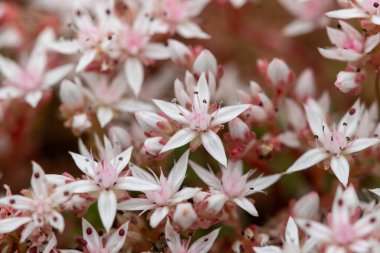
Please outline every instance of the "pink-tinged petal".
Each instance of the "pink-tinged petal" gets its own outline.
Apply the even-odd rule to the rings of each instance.
[[[10,233],[23,225],[31,221],[32,219],[29,217],[14,217],[16,218],[11,218],[1,219],[0,222],[0,234]]]
[[[25,100],[31,107],[36,108],[38,104],[42,98],[43,94],[42,91],[38,90],[39,91],[33,91],[26,94],[25,99]]]
[[[54,233],[51,234],[53,235],[51,235],[49,240],[48,241],[48,242],[45,247],[43,252],[41,253],[47,253],[54,252],[54,249],[57,245],[57,241],[56,237]]]
[[[59,96],[63,104],[69,109],[73,111],[78,108],[82,107],[83,104],[84,106],[84,98],[85,98],[82,86],[68,80],[63,80],[60,85]]]
[[[362,114],[361,111],[361,104],[359,98],[355,103],[346,113],[339,122],[338,131],[344,133],[346,137],[347,136],[350,137],[355,133],[360,119]]]
[[[86,69],[86,68],[96,57],[97,53],[95,49],[88,51],[83,54],[80,59],[76,68],[76,73],[81,72]]]
[[[262,191],[273,185],[275,183],[281,178],[282,174],[276,174],[268,176],[263,176],[249,181],[246,185],[247,190],[250,190],[255,192],[260,191]],[[254,188],[253,189],[253,190],[250,189]]]
[[[203,50],[197,57],[193,65],[193,70],[200,75],[200,74],[204,73],[208,73],[210,72],[216,76],[217,74],[218,66],[217,61],[214,55],[208,50]]]
[[[298,138],[298,135],[294,132],[288,131],[284,131],[286,132],[281,133],[278,137],[281,143],[288,147],[292,148],[296,148],[296,149],[301,147],[302,145]]]
[[[38,225],[34,223],[36,222],[31,222],[27,224],[24,228],[21,234],[20,241],[21,243],[25,242],[28,237],[33,233],[38,226]]]
[[[380,141],[380,139],[376,138],[360,138],[358,139],[357,139],[352,142],[349,147],[344,150],[345,153],[354,153],[365,149],[372,146],[377,145]]]
[[[249,105],[235,105],[231,106],[223,107],[212,114],[212,117],[214,117],[214,119],[211,123],[212,126],[216,126],[221,125],[232,120],[237,117],[251,106]]]
[[[187,150],[180,158],[175,164],[169,174],[167,183],[168,182],[173,192],[177,192],[181,186],[185,178],[188,164],[189,150]]]
[[[193,106],[195,111],[202,111],[207,112],[210,101],[210,92],[205,73],[202,73],[197,83],[197,85],[194,92],[193,101]]]
[[[325,134],[327,134],[326,135],[330,133],[330,131],[327,124],[322,116],[319,111],[317,112],[312,106],[306,105],[305,108],[307,118],[309,126],[313,133],[319,138],[323,138]],[[321,110],[319,106],[317,110]]]
[[[380,38],[379,34],[375,34],[377,35],[374,35],[367,37],[365,44],[365,53],[369,53],[376,47],[377,47],[380,42]]]
[[[187,104],[192,104],[191,98],[190,97],[184,88],[183,82],[178,79],[176,79],[174,83],[174,90],[175,96],[178,100],[179,103],[184,106]]]
[[[163,153],[176,148],[183,146],[187,144],[197,137],[198,133],[189,128],[185,128],[180,130],[173,135],[162,149],[160,153]]]
[[[343,19],[362,18],[367,18],[369,15],[363,10],[355,8],[352,8],[348,9],[343,9],[331,11],[326,13],[325,15],[331,18]]]
[[[186,229],[190,227],[195,221],[197,219],[197,215],[191,203],[181,203],[177,205],[175,211],[173,215],[173,219],[175,223],[179,224],[182,227],[180,228]]]
[[[60,81],[64,78],[74,69],[74,65],[70,64],[66,64],[66,65],[61,66],[49,71],[49,72],[46,73],[42,83],[43,87],[46,88],[50,87],[54,85]]]
[[[137,111],[152,110],[155,108],[150,104],[134,99],[121,99],[115,106],[115,108],[121,111],[133,113]]]
[[[318,217],[319,211],[320,201],[318,193],[314,192],[312,192],[304,196],[296,202],[292,209],[292,213],[294,217],[299,218],[310,219],[314,219]]]
[[[288,66],[284,61],[280,59],[275,58],[269,63],[268,67],[267,72],[268,77],[272,84],[277,85],[281,83],[282,82],[287,83],[289,79],[290,71],[289,67]]]
[[[52,50],[62,54],[72,54],[77,53],[80,49],[81,47],[79,42],[77,41],[58,41],[49,44],[49,48]]]
[[[129,85],[133,91],[136,96],[139,94],[143,83],[144,75],[144,68],[142,63],[139,59],[135,58],[131,58],[127,59],[124,66],[125,70],[126,80],[127,80]]]
[[[163,219],[166,218],[169,212],[169,208],[166,206],[164,207],[156,208],[150,217],[150,225],[152,228],[156,228]]]
[[[120,252],[121,248],[124,246],[127,235],[128,228],[129,224],[129,221],[128,221],[118,228],[108,239],[106,244],[105,249],[109,251],[109,253],[116,253]]]
[[[114,116],[113,111],[112,109],[105,107],[100,107],[97,111],[97,118],[99,122],[101,127],[103,128],[109,123],[110,123]]]
[[[318,240],[312,237],[310,237],[310,238],[306,240],[302,248],[301,247],[301,252],[312,252],[312,251],[316,246],[318,244]]]
[[[103,247],[102,244],[101,239],[98,234],[94,227],[88,222],[84,219],[82,219],[82,230],[83,238],[87,243],[86,245],[89,251],[95,251]]]
[[[371,22],[375,24],[376,25],[380,25],[380,15],[372,15],[371,18]]]
[[[363,38],[362,34],[356,29],[348,23],[344,21],[340,20],[339,19],[339,24],[344,33],[351,39],[360,40],[364,39]],[[341,47],[345,47],[343,46],[338,46]],[[333,44],[335,44],[334,41]]]
[[[236,119],[231,120],[228,125],[229,132],[231,136],[231,138],[235,139],[244,140],[246,139],[247,133],[249,133],[251,132],[249,127],[248,126],[244,121],[239,118],[234,118]]]
[[[340,29],[330,28],[332,27],[327,27],[327,33],[330,40],[333,45],[337,47],[344,47],[344,43],[347,41],[348,37],[348,36],[345,32]]]
[[[62,204],[66,202],[72,197],[74,188],[73,189],[74,183],[67,183],[69,184],[64,184],[54,189],[53,193],[49,197],[52,202],[51,204],[53,207],[57,207]]]
[[[246,0],[230,0],[231,5],[235,8],[240,8],[248,1]]]
[[[366,239],[361,239],[363,240],[357,240],[351,244],[350,243],[349,249],[353,252],[371,252],[371,243],[370,241]]]
[[[296,131],[297,132],[303,129],[307,126],[306,117],[305,113],[302,107],[292,99],[286,99],[285,102],[285,107],[287,114],[288,120],[291,125]],[[307,94],[306,97],[310,97]]]
[[[354,225],[355,234],[357,238],[361,238],[369,234],[378,227],[378,226],[380,222],[380,212],[378,211],[376,211],[371,214],[368,214],[358,220]]]
[[[147,58],[155,60],[164,60],[170,58],[170,54],[169,49],[165,46],[161,44],[157,43],[149,43],[149,44],[145,46],[143,53]]]
[[[314,165],[315,165],[329,157],[329,154],[317,148],[318,149],[313,149],[308,151],[298,158],[295,162],[295,163],[285,172],[290,173],[306,169]]]
[[[180,191],[175,194],[174,195],[170,201],[171,204],[175,204],[194,197],[195,195],[201,191],[201,188],[184,187],[181,191]]]
[[[295,87],[294,91],[297,97],[302,100],[306,100],[307,98],[315,96],[316,90],[316,85],[314,73],[312,69],[308,68],[303,71],[300,75],[297,81],[296,87]]]
[[[348,182],[349,174],[349,164],[347,160],[344,156],[340,155],[338,156],[333,156],[331,159],[331,168],[334,173],[340,182],[346,187]]]
[[[342,61],[347,61],[352,62],[357,61],[363,57],[364,55],[363,53],[359,53],[352,50],[350,50],[342,48],[337,48],[336,50],[338,54],[342,56],[344,60]]]
[[[33,200],[29,198],[19,195],[10,195],[12,196],[8,196],[1,198],[0,199],[0,205],[6,206],[10,206],[13,208],[21,210],[31,210],[33,207]]]
[[[219,234],[220,230],[220,228],[213,230],[212,232],[207,235],[200,238],[192,244],[188,251],[186,252],[191,253],[206,253],[210,250]]]
[[[18,83],[20,74],[22,73],[22,71],[19,65],[15,62],[10,59],[4,57],[0,55],[0,73],[9,80],[13,82]]]
[[[296,222],[301,229],[308,234],[313,237],[320,240],[321,241],[329,241],[333,238],[331,230],[326,226],[320,223],[311,220],[301,219],[296,219]]]
[[[186,109],[180,105],[172,103],[166,102],[167,101],[157,100],[153,99],[153,101],[158,108],[169,117],[178,122],[183,124],[187,123],[187,121],[184,116],[188,115],[190,114],[187,109]]]
[[[329,59],[341,61],[346,61],[346,59],[340,54],[339,54],[337,49],[336,48],[326,49],[322,48],[318,48],[319,53],[324,57]]]
[[[285,235],[285,239],[286,243],[296,245],[298,246],[299,244],[299,235],[297,226],[293,218],[291,217],[289,217],[286,228]]]
[[[202,39],[209,39],[210,37],[208,34],[203,31],[202,30],[198,25],[192,22],[187,22],[179,25],[176,28],[177,33],[181,35],[183,37],[187,39],[195,38]]]
[[[26,66],[26,70],[27,72],[32,74],[36,77],[41,78],[46,69],[47,63],[47,52],[41,47],[37,45],[36,45],[32,51]]]
[[[133,148],[134,147],[129,147],[129,148],[125,150],[117,156],[116,157],[112,162],[113,165],[116,165],[116,170],[118,174],[127,166],[130,160],[132,154]]]
[[[118,210],[127,211],[144,211],[148,210],[153,209],[157,206],[151,200],[142,198],[133,198],[126,200],[119,203],[117,208]]]
[[[344,248],[340,246],[330,245],[330,247],[329,245],[325,251],[325,253],[346,253],[346,252],[345,248]]]
[[[33,191],[36,196],[43,197],[47,197],[48,195],[48,189],[47,180],[44,172],[40,165],[35,162],[32,162],[33,172],[31,179],[31,186]]]
[[[180,236],[179,234],[175,232],[175,231],[171,225],[169,219],[168,219],[165,226],[165,238],[168,246],[170,250],[170,252],[178,252],[181,248],[182,246]]]
[[[234,198],[233,201],[234,202],[240,207],[246,211],[253,216],[258,216],[258,212],[256,208],[253,203],[246,198]]]
[[[227,164],[227,159],[224,148],[223,144],[220,138],[216,133],[212,131],[209,131],[205,133],[202,133],[201,137],[202,143],[204,147],[212,157],[225,167]]]
[[[97,162],[93,161],[93,160],[79,154],[73,153],[74,152],[69,152],[78,168],[84,173],[89,176],[93,178],[95,176],[93,168],[97,166]]]
[[[159,184],[159,183],[152,174],[134,164],[130,164],[129,166],[132,173],[133,177],[139,178],[143,180],[145,180],[153,184]]]
[[[74,193],[88,193],[97,191],[100,189],[96,184],[95,182],[88,180],[79,180],[70,184],[72,188]]]
[[[129,176],[125,176],[118,179],[115,186],[114,185],[115,189],[125,190],[132,191],[146,191],[157,190],[161,187],[160,186],[156,184],[150,182],[139,178]]]
[[[263,247],[253,247],[254,251],[257,253],[281,253],[283,252],[281,248],[274,246],[267,246]]]
[[[217,190],[218,189],[222,188],[221,187],[220,179],[214,175],[214,173],[205,169],[194,162],[193,161],[189,161],[189,163],[192,168],[199,178],[209,186]]]
[[[61,233],[64,231],[64,221],[63,217],[59,212],[55,211],[53,211],[48,217],[48,221],[52,227],[56,229]]]
[[[161,129],[159,127],[159,122],[167,122],[167,119],[161,116],[156,113],[147,111],[139,111],[135,113],[136,120],[143,130],[148,132],[157,130]]]
[[[101,191],[99,196],[98,199],[98,207],[99,215],[101,219],[103,225],[107,232],[109,232],[111,227],[112,227],[114,220],[116,216],[117,204],[117,199],[115,194],[113,190],[110,190],[106,191]]]
[[[82,251],[74,250],[61,250],[58,252],[63,253],[82,253]]]
[[[171,60],[175,63],[183,63],[187,62],[186,57],[193,55],[191,51],[186,45],[179,41],[171,39],[169,39],[168,42],[168,47],[170,54]]]
[[[282,32],[286,36],[292,37],[297,36],[308,33],[314,30],[315,28],[315,24],[316,23],[298,19],[293,21],[286,26],[285,27]]]
[[[221,193],[219,194],[214,194],[210,196],[207,200],[208,204],[208,209],[210,209],[217,213],[223,209],[225,203],[228,199],[228,198],[225,194]]]

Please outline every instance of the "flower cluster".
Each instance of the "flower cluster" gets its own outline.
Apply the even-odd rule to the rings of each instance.
[[[380,248],[379,170],[380,166],[380,0],[374,0],[249,0],[68,0],[64,1],[30,0],[26,1],[2,1],[0,5],[0,179],[7,183],[4,194],[0,193],[0,252],[87,253],[115,253],[119,252],[172,253],[242,252],[264,253],[378,253]],[[326,48],[319,30],[325,28],[332,46]],[[347,63],[339,72],[339,66],[323,58]],[[335,79],[335,91],[325,87]],[[26,188],[25,175],[30,176],[30,186]],[[291,17],[286,21],[285,9]]]

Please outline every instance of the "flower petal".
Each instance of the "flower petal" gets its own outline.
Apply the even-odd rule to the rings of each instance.
[[[340,155],[338,156],[333,156],[331,160],[331,168],[338,179],[345,187],[347,186],[349,175],[349,164],[347,160],[344,156]]]
[[[203,31],[202,30],[198,25],[192,22],[185,22],[187,23],[183,23],[177,26],[176,31],[183,37],[187,39],[195,38],[204,39],[209,39],[210,37],[208,34]]]
[[[109,232],[111,227],[112,227],[114,220],[116,216],[117,204],[117,199],[115,194],[113,190],[106,191],[102,190],[104,191],[101,191],[98,200],[98,209],[101,220],[103,225],[107,232]]]
[[[177,233],[175,231],[171,225],[169,219],[168,219],[165,226],[165,236],[167,243],[168,248],[169,246],[170,252],[177,252],[181,249],[182,245],[180,237],[181,236]]]
[[[212,117],[214,117],[214,120],[210,123],[214,126],[216,126],[221,125],[232,120],[237,117],[251,106],[249,105],[232,105],[234,106],[230,106],[224,107],[218,110],[212,114]]]
[[[299,235],[297,226],[293,218],[291,217],[289,217],[288,222],[286,227],[285,238],[286,243],[296,245],[298,246],[299,244]]]
[[[74,152],[69,152],[78,168],[84,173],[92,178],[95,176],[93,169],[93,167],[95,167],[97,166],[97,162],[93,161],[93,160],[79,154],[73,153]]]
[[[220,231],[220,228],[213,230],[212,232],[207,235],[200,238],[192,244],[188,251],[188,253],[206,253],[210,250],[214,243]]]
[[[175,133],[169,140],[162,149],[160,153],[164,153],[165,152],[182,146],[185,145],[195,139],[198,133],[189,128],[184,128]]]
[[[146,191],[157,190],[160,188],[159,185],[151,183],[151,182],[138,178],[130,176],[126,176],[118,179],[116,185],[114,186],[116,189],[132,191]]]
[[[47,180],[44,172],[40,165],[35,162],[32,162],[33,172],[33,174],[31,180],[31,186],[33,191],[36,196],[43,197],[47,197],[48,195],[48,189]]]
[[[227,164],[227,159],[224,148],[223,144],[220,138],[216,133],[212,131],[207,131],[209,132],[204,133],[201,135],[202,143],[204,147],[212,157],[218,161],[218,162],[224,166],[228,165]]]
[[[102,247],[102,244],[101,239],[98,234],[94,227],[87,221],[84,219],[82,219],[82,229],[83,239],[86,241],[87,245],[89,251],[95,251]]]
[[[131,147],[125,150],[116,157],[112,162],[113,165],[116,165],[116,170],[118,174],[126,167],[130,160],[132,154],[133,148],[134,147]]]
[[[55,211],[54,211],[48,216],[48,220],[51,226],[56,229],[61,233],[64,231],[64,221],[63,217],[59,212]]]
[[[313,149],[308,151],[298,158],[295,162],[286,172],[289,173],[298,171],[306,169],[324,160],[329,157],[329,154],[317,148],[318,149]]]
[[[326,226],[323,224],[310,220],[300,219],[296,219],[296,223],[297,223],[299,227],[301,227],[303,231],[304,231],[311,236],[322,241],[330,241],[332,237],[332,233],[330,229]]]
[[[71,72],[74,68],[73,64],[67,64],[62,66],[61,66],[49,71],[49,72],[46,73],[43,82],[43,87],[46,88],[50,87],[60,81]]]
[[[363,10],[355,8],[351,8],[349,9],[344,9],[336,10],[325,13],[325,15],[331,18],[343,19],[360,18],[367,18],[368,16],[368,14]]]
[[[189,150],[187,150],[180,158],[175,164],[174,166],[170,172],[168,178],[168,182],[173,192],[177,192],[181,186],[186,175],[187,168],[188,164]]]
[[[140,93],[141,87],[143,83],[144,75],[144,68],[140,60],[136,58],[128,58],[125,64],[125,74],[129,85],[133,91],[136,96]]]
[[[163,219],[167,216],[169,212],[169,208],[166,206],[158,208],[155,210],[154,211],[150,217],[150,225],[152,228],[156,228]]]
[[[94,49],[95,50],[91,50],[84,53],[81,57],[76,68],[76,73],[81,72],[86,69],[86,68],[95,58],[97,54],[96,50]]]
[[[42,98],[43,94],[41,90],[35,90],[37,91],[33,91],[26,94],[25,99],[25,100],[31,107],[36,108],[38,104]]]
[[[16,217],[12,218],[0,219],[0,234],[10,233],[23,225],[31,221],[32,219],[29,217]]]
[[[380,139],[376,138],[361,138],[354,140],[350,145],[350,146],[343,151],[346,153],[354,153],[365,149],[374,145],[377,145],[380,141]]]
[[[185,124],[187,123],[187,121],[184,116],[190,114],[187,109],[186,109],[180,105],[172,103],[166,102],[167,101],[157,100],[153,99],[153,101],[158,108],[169,117],[174,120],[180,123]]]
[[[213,171],[209,171],[192,161],[189,161],[190,166],[191,166],[194,171],[198,176],[201,180],[209,186],[217,190],[221,188],[220,179],[214,175],[215,174],[211,172]]]
[[[233,201],[234,202],[243,209],[253,216],[258,216],[258,212],[256,208],[253,203],[246,198],[234,198]]]
[[[113,115],[113,110],[107,107],[99,107],[97,111],[97,118],[100,124],[101,128],[103,128],[113,119],[114,113]]]
[[[118,253],[124,245],[127,235],[128,227],[129,225],[129,221],[120,226],[108,239],[105,248],[107,250],[111,253]]]
[[[138,211],[142,210],[143,211],[153,209],[156,207],[156,203],[155,205],[151,200],[143,198],[132,198],[127,200],[126,200],[119,203],[117,208],[118,210],[127,211]]]

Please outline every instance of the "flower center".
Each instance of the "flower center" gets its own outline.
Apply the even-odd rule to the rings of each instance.
[[[328,151],[335,154],[338,154],[343,151],[346,146],[347,146],[347,142],[346,138],[344,134],[338,131],[334,131],[324,136],[323,140],[324,148]]]
[[[185,1],[177,0],[166,0],[163,4],[163,8],[165,15],[166,18],[172,22],[178,23],[179,22],[183,21],[186,17],[187,9],[188,5]]]
[[[337,224],[333,229],[333,235],[336,242],[340,244],[345,245],[352,242],[355,238],[356,236],[355,231],[352,225],[350,224]]]
[[[125,38],[124,43],[125,41],[125,47],[129,53],[133,54],[137,54],[140,50],[145,44],[146,43],[146,39],[138,32],[129,30],[129,31],[125,33]]]
[[[97,173],[96,174],[96,180],[99,185],[104,189],[108,189],[112,187],[116,181],[118,177],[116,170],[108,161],[101,161],[103,162],[99,163],[97,168],[96,169]]]
[[[21,86],[19,87],[27,91],[33,90],[39,87],[39,78],[34,74],[27,71],[25,71],[21,73],[20,79],[20,83],[17,85]]]
[[[161,186],[159,190],[150,191],[146,192],[146,194],[147,198],[159,205],[163,206],[167,204],[172,195],[172,190],[170,186],[167,182],[166,180],[162,180],[161,178]]]
[[[200,131],[204,131],[209,129],[209,127],[211,120],[211,116],[206,112],[200,111],[196,111],[198,112],[193,112],[190,116],[188,120],[190,125],[190,128],[193,130]]]

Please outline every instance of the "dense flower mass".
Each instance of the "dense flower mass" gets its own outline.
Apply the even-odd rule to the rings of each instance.
[[[380,253],[380,0],[51,0],[2,0],[0,4],[0,179],[5,191],[0,193],[0,253],[119,253],[209,253],[223,252],[246,253]]]

